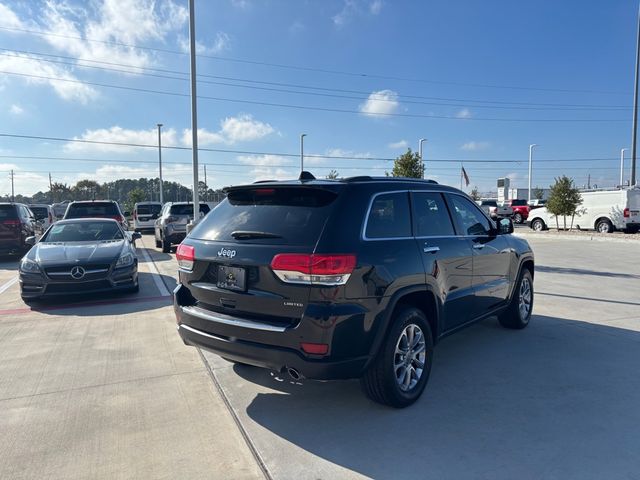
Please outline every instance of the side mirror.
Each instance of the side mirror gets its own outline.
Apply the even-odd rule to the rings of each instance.
[[[141,233],[137,232],[133,232],[131,235],[132,242],[133,241],[140,240],[142,237]]]
[[[514,232],[514,226],[512,220],[509,218],[504,218],[499,220],[498,225],[498,230],[499,234],[510,234]]]
[[[36,242],[36,237],[34,236],[30,236],[25,238],[25,244],[29,245],[30,246],[34,246]]]

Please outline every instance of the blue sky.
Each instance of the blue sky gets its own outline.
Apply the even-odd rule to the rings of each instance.
[[[536,143],[533,185],[548,186],[556,175],[567,174],[582,186],[590,173],[592,183],[610,187],[618,182],[620,148],[629,146],[637,6],[632,0],[515,2],[511,0],[408,1],[402,0],[196,0],[196,35],[199,43],[198,74],[200,147],[227,152],[201,151],[200,161],[207,164],[208,183],[215,187],[264,178],[296,177],[299,159],[281,154],[298,154],[300,133],[306,133],[305,153],[353,159],[308,157],[306,167],[320,177],[335,169],[342,175],[382,174],[392,166],[390,160],[427,137],[424,152],[428,176],[446,184],[459,185],[461,160],[472,182],[483,191],[494,189],[497,176],[510,176],[514,187],[527,187],[528,144]],[[188,148],[190,117],[187,44],[187,0],[0,1],[0,134],[156,145],[156,123],[163,123],[163,144]],[[0,195],[9,191],[8,169],[16,170],[16,192],[28,194],[47,189],[49,171],[54,181],[73,183],[81,178],[108,179],[156,175],[156,149],[59,141],[0,137]],[[165,178],[190,185],[188,149],[164,150]],[[36,156],[56,159],[24,159]]]

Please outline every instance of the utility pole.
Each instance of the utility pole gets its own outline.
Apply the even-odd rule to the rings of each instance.
[[[531,144],[529,147],[529,155],[528,176],[528,201],[531,201],[532,181],[532,156],[533,148],[537,146],[536,144]]]
[[[590,189],[591,188],[590,179],[590,174],[588,174],[588,178],[587,189]]]
[[[620,187],[622,187],[624,182],[624,157],[625,151],[629,150],[626,148],[622,148],[621,151],[620,170]]]
[[[193,175],[193,224],[195,225],[199,220],[198,174],[198,159],[197,104],[196,81],[196,44],[194,0],[189,0],[189,29],[190,51],[190,69],[191,91],[191,117],[192,139]]]
[[[164,205],[163,182],[162,170],[161,137],[161,128],[164,124],[159,123],[157,124],[158,132],[158,141],[159,175],[159,191],[160,193],[159,198],[160,204]]]
[[[631,149],[632,149],[630,186],[636,186],[636,175],[637,131],[638,107],[638,83],[640,59],[640,4],[639,6],[638,14],[637,31],[636,56],[634,87],[633,125],[632,128],[632,144]]]
[[[303,133],[303,134],[300,135],[300,166],[301,172],[304,171],[304,137],[307,135]]]
[[[423,157],[423,144],[427,139],[423,138],[419,140],[419,155],[422,167],[423,172],[422,173],[422,177],[424,180],[425,176],[425,163]]]
[[[15,201],[14,192],[14,170],[12,169],[10,174],[11,178],[11,201],[13,202]]]
[[[50,193],[50,199],[51,203],[54,203],[53,192],[52,183],[52,179],[50,171],[48,177],[49,175]]]
[[[204,164],[204,174],[205,192],[205,201],[209,200],[208,199],[208,193],[207,174],[207,166],[208,165]]]

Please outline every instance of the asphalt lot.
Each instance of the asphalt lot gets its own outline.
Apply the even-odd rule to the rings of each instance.
[[[391,478],[523,478],[639,478],[640,424],[640,262],[636,243],[582,242],[531,237],[536,259],[534,318],[524,331],[506,331],[493,318],[448,338],[437,347],[430,383],[423,397],[413,407],[399,411],[375,405],[362,395],[357,382],[299,383],[256,368],[232,365],[216,356],[183,346],[177,335],[168,293],[175,283],[176,259],[155,249],[150,235],[141,243],[141,291],[137,295],[91,299],[83,306],[61,302],[32,310],[21,302],[14,279],[17,262],[0,262],[0,478],[264,478],[265,474],[275,479]]]

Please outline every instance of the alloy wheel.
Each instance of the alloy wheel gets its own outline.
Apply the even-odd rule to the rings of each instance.
[[[519,292],[519,312],[521,320],[526,320],[529,315],[531,310],[532,296],[532,288],[530,280],[526,277],[524,277],[521,282]]]
[[[394,358],[394,372],[396,379],[398,385],[402,391],[407,392],[413,389],[417,385],[421,378],[425,367],[426,357],[426,345],[424,335],[421,328],[415,324],[408,324],[403,330],[399,337],[396,346]]]

